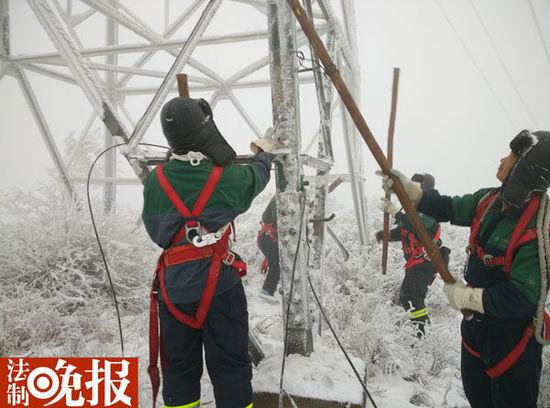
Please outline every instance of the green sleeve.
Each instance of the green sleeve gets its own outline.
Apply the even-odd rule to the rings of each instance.
[[[452,208],[452,214],[451,223],[455,225],[464,226],[470,226],[479,202],[492,189],[482,189],[472,194],[468,194],[461,196],[455,196],[451,198]]]
[[[266,180],[262,176],[259,170],[254,165],[245,165],[236,164],[227,166],[217,188],[216,192],[222,195],[225,203],[238,212],[245,212],[250,206],[253,200],[264,188],[266,184]]]

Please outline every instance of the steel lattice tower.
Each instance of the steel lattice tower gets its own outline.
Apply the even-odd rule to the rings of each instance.
[[[117,168],[117,153],[113,150],[104,162],[103,176],[94,178],[94,183],[103,185],[105,209],[110,210],[116,202],[117,185],[139,184],[146,177],[154,154],[138,145],[146,135],[150,125],[166,98],[176,94],[175,75],[183,71],[189,74],[190,95],[207,94],[215,113],[220,102],[226,101],[243,120],[242,134],[252,138],[261,137],[263,132],[254,115],[250,114],[238,92],[266,89],[272,97],[256,99],[254,104],[272,112],[272,125],[278,138],[287,150],[276,166],[281,266],[286,305],[291,281],[294,253],[300,248],[296,266],[295,287],[290,316],[290,351],[307,354],[312,350],[311,329],[305,273],[307,269],[321,272],[323,264],[323,246],[325,231],[336,240],[334,232],[325,226],[325,204],[329,185],[336,180],[349,182],[355,210],[358,238],[363,245],[366,240],[365,204],[362,145],[351,120],[335,94],[332,86],[310,49],[285,0],[197,0],[156,2],[165,19],[163,28],[153,27],[140,15],[135,1],[105,0],[26,0],[27,4],[57,51],[46,53],[13,54],[10,49],[10,0],[0,0],[0,80],[7,75],[16,78],[61,179],[70,194],[77,196],[77,184],[85,180],[72,174],[75,153],[86,139],[93,124],[99,119],[104,125],[102,144],[106,147],[121,141],[128,145],[119,150],[129,163],[137,177],[120,177]],[[91,106],[93,111],[76,141],[72,154],[64,158],[51,131],[48,119],[28,77],[28,72],[79,87],[84,95],[83,106]],[[347,82],[358,98],[359,82],[355,28],[354,0],[303,0],[304,5]],[[212,46],[234,46],[239,44],[265,50],[264,56],[242,57],[245,66],[230,75],[223,73],[223,67],[203,63],[197,53]],[[221,35],[208,33],[209,24],[220,14],[230,12],[237,15],[246,8],[263,28],[251,31],[248,17],[230,24],[238,28],[234,31]],[[98,15],[104,23],[105,46],[90,46],[80,32],[81,24]],[[305,260],[305,236],[297,229],[313,219],[312,255],[309,267]],[[334,147],[343,145],[347,163],[346,172],[333,175]],[[316,110],[317,131],[307,137],[302,136],[303,120]],[[159,53],[167,53],[171,59],[164,69],[149,69],[146,64]],[[133,116],[127,98],[137,96],[148,102],[145,110]],[[311,87],[316,107],[310,109],[301,104],[300,92]],[[139,42],[127,42],[120,39],[120,27],[140,38]],[[124,63],[121,58],[130,52],[139,56],[133,63]],[[303,194],[305,178],[309,181],[307,203]],[[333,125],[335,113],[339,113],[339,128]],[[134,78],[140,78],[140,85],[133,84]]]

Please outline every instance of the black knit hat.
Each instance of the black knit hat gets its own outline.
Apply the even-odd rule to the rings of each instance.
[[[173,152],[177,154],[184,154],[190,151],[198,151],[210,157],[217,165],[224,166],[230,162],[236,157],[236,153],[223,137],[219,131],[213,120],[213,114],[208,102],[203,99],[194,99],[186,97],[176,97],[166,103],[161,110],[161,124],[163,132]]]
[[[504,182],[501,191],[501,197],[510,204],[516,207],[522,207],[527,199],[534,193],[544,193],[550,186],[550,132],[544,131],[531,132],[528,130],[522,130],[510,143],[510,147],[512,151],[518,158],[518,159],[507,178]]]
[[[411,180],[420,183],[423,191],[428,192],[426,191],[431,191],[435,189],[435,180],[433,176],[427,173],[415,173],[411,178]]]

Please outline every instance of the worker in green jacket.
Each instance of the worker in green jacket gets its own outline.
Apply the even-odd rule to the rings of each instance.
[[[473,408],[536,408],[542,364],[541,356],[542,326],[546,290],[541,292],[541,278],[547,279],[549,248],[548,243],[549,225],[543,223],[544,215],[548,209],[546,192],[550,184],[550,132],[523,130],[510,142],[510,154],[503,158],[497,172],[497,178],[502,183],[500,187],[482,189],[474,193],[455,197],[440,195],[438,191],[425,192],[399,172],[394,171],[418,210],[442,222],[448,221],[456,225],[470,227],[469,255],[464,276],[467,286],[460,280],[453,284],[445,284],[444,290],[449,302],[455,309],[473,311],[461,322],[462,344],[461,371],[465,393]],[[390,177],[384,176],[383,187],[390,191],[393,183]]]
[[[151,297],[151,353],[153,361],[149,368],[155,393],[159,379],[156,361],[159,347],[162,365],[164,407],[200,407],[200,383],[203,371],[203,351],[218,408],[252,408],[251,365],[248,350],[248,320],[247,303],[240,277],[246,270],[246,265],[229,246],[233,219],[248,210],[255,197],[264,189],[270,178],[270,170],[277,144],[272,138],[260,139],[250,146],[256,154],[250,164],[234,164],[235,152],[223,137],[214,122],[212,112],[206,100],[177,97],[166,103],[161,112],[162,129],[171,149],[171,159],[154,169],[145,183],[143,217],[146,230],[153,241],[164,250],[158,262]],[[156,331],[156,312],[160,319],[160,343]]]

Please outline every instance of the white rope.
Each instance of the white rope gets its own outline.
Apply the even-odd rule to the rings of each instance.
[[[535,330],[535,337],[538,342],[543,345],[549,345],[550,341],[544,338],[544,319],[545,307],[548,290],[548,284],[550,272],[550,251],[549,230],[548,232],[550,217],[550,204],[548,201],[548,195],[543,195],[537,216],[537,222],[536,226],[537,234],[541,284],[540,291],[540,295],[537,307],[537,312],[534,320]]]

